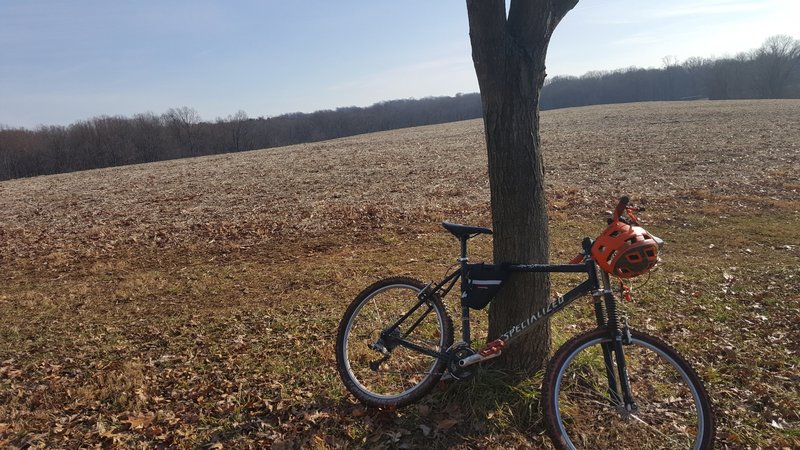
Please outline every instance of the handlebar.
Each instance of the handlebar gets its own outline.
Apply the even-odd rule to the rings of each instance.
[[[613,220],[615,221],[619,219],[622,214],[626,212],[627,206],[629,203],[629,196],[622,196],[613,212]]]
[[[639,223],[638,219],[634,213],[644,211],[644,207],[637,207],[629,206],[629,196],[622,196],[613,212],[613,218],[609,223],[619,220],[630,225],[638,225]],[[623,214],[627,215],[627,219],[621,217]]]

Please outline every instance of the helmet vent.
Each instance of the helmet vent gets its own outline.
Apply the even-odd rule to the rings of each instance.
[[[613,238],[618,236],[622,233],[618,230],[614,230],[609,236]]]
[[[615,249],[614,251],[610,252],[610,253],[606,259],[606,261],[610,263],[612,259],[613,259],[617,252]]]

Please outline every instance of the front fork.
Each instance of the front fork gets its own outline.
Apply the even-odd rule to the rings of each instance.
[[[602,272],[603,291],[593,293],[596,318],[599,326],[607,328],[612,338],[611,342],[605,342],[601,344],[606,371],[609,397],[614,405],[623,408],[628,412],[635,412],[637,407],[631,392],[625,357],[624,346],[631,344],[631,337],[626,318],[620,323],[616,307],[616,299],[611,288],[608,273]],[[602,306],[605,302],[605,310]]]

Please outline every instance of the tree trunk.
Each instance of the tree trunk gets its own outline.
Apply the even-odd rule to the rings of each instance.
[[[487,149],[494,236],[494,260],[498,263],[547,263],[549,259],[548,224],[544,191],[544,174],[539,135],[539,95],[545,79],[545,56],[550,37],[560,19],[576,4],[578,0],[513,0],[507,19],[504,0],[467,0],[473,58],[481,92]],[[515,274],[491,304],[489,311],[489,340],[498,337],[546,305],[549,300],[549,276],[545,274]],[[513,343],[515,347],[503,357],[504,365],[515,370],[534,371],[541,368],[549,353],[550,343],[550,322],[544,321]]]

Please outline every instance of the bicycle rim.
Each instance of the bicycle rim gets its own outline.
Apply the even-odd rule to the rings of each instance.
[[[551,424],[563,448],[695,449],[710,447],[710,438],[712,417],[706,394],[688,365],[667,346],[646,335],[636,333],[630,345],[623,346],[631,391],[637,406],[635,411],[629,412],[617,402],[610,400],[607,372],[601,344],[612,342],[607,336],[597,336],[577,345],[559,366],[555,376],[552,398],[553,406]],[[612,370],[617,373],[616,365],[612,361]]]
[[[424,394],[428,387],[440,377],[443,364],[435,358],[398,345],[389,351],[388,358],[376,369],[372,366],[385,355],[369,347],[379,341],[381,331],[393,324],[405,314],[417,303],[419,287],[408,284],[399,283],[380,287],[369,293],[360,303],[349,317],[345,328],[343,341],[344,369],[363,399],[372,404],[386,406]],[[401,323],[396,332],[406,340],[435,351],[444,351],[447,337],[445,311],[435,301],[423,305],[414,313]],[[416,323],[412,331],[408,329]]]

